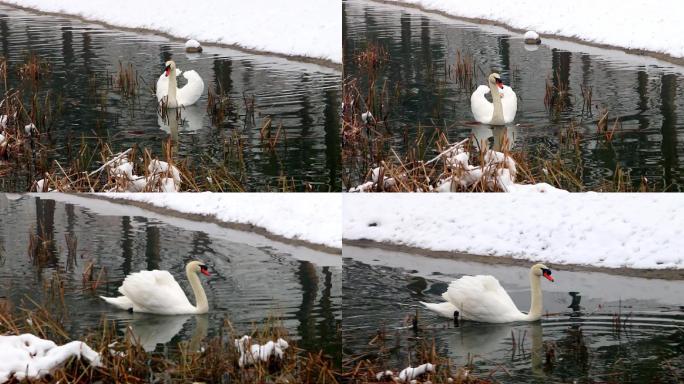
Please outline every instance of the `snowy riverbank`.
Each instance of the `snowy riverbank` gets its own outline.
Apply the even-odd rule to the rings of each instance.
[[[389,2],[413,5],[425,9],[463,18],[488,20],[521,30],[534,30],[539,33],[579,39],[590,43],[659,53],[678,58],[684,58],[684,40],[676,38],[681,30],[679,18],[675,16],[684,13],[684,2],[673,0],[666,0],[656,4],[643,0],[624,2],[609,0],[598,2],[586,0],[563,3],[556,3],[550,8],[548,3],[541,0],[523,0],[516,2],[514,6],[507,3],[496,6],[488,2],[456,2],[449,0],[386,0]]]
[[[684,246],[684,197],[677,194],[588,194],[536,194],[528,195],[492,194],[442,195],[422,194],[344,195],[343,211],[343,238],[351,240],[365,239],[438,251],[452,251],[479,255],[502,256],[561,264],[574,264],[613,268],[623,267],[643,269],[684,268],[684,257],[681,252]]]
[[[220,194],[212,193],[185,193],[175,194],[153,193],[112,193],[100,195],[113,200],[123,200],[134,201],[187,214],[194,214],[211,216],[217,220],[229,223],[249,224],[262,228],[273,234],[290,239],[301,240],[334,248],[341,248],[342,202],[339,194],[263,193]]]
[[[266,0],[255,0],[247,2],[221,2],[202,0],[190,3],[178,0],[167,0],[163,2],[125,0],[114,3],[102,0],[76,0],[64,1],[42,0],[2,0],[6,3],[46,12],[66,14],[119,27],[157,31],[182,39],[195,39],[205,43],[236,45],[244,48],[286,55],[311,57],[337,63],[342,63],[342,49],[341,2],[337,0],[299,0],[295,3]]]

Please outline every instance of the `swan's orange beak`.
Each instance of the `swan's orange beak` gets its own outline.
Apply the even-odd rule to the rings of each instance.
[[[210,276],[210,274],[207,269],[201,269],[201,273],[205,275],[206,276]]]
[[[543,275],[545,278],[552,282],[554,282],[554,278],[549,274],[546,272],[544,272]]]
[[[501,79],[496,79],[496,85],[499,87],[497,88],[503,89],[503,83]]]
[[[168,65],[165,69],[165,76],[168,77],[170,73],[170,68]]]

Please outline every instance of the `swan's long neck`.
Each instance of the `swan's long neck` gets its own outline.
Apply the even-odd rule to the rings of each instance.
[[[501,96],[498,88],[495,84],[489,83],[490,91],[492,96],[493,108],[493,112],[492,119],[490,125],[504,125],[503,109],[501,100]]]
[[[529,321],[535,321],[540,319],[542,315],[542,301],[543,303],[541,286],[540,282],[540,278],[530,271],[531,300],[530,309],[527,316]]]
[[[169,82],[168,86],[167,105],[171,108],[175,108],[177,105],[177,88],[176,71],[174,67],[170,72],[168,78],[168,82]]]
[[[187,277],[193,291],[195,298],[196,305],[195,307],[198,314],[203,314],[208,312],[208,301],[204,290],[202,286],[199,278],[197,273],[193,272],[188,268],[186,268]]]

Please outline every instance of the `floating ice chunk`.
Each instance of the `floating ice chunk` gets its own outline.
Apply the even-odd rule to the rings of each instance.
[[[434,372],[435,367],[432,363],[427,363],[414,368],[408,367],[401,371],[399,375],[399,382],[405,382],[410,381],[428,372]]]
[[[524,40],[525,44],[540,44],[541,40],[539,34],[534,31],[527,31],[524,35]]]
[[[195,53],[202,52],[202,48],[200,43],[197,40],[191,39],[187,41],[186,40],[185,46],[186,52],[191,53]]]
[[[75,341],[59,346],[52,341],[39,338],[31,334],[24,334],[17,336],[0,336],[0,384],[13,378],[19,381],[27,379],[40,379],[54,370],[73,357],[86,359],[93,366],[101,366],[101,359],[99,354],[93,350],[86,344],[80,341]]]

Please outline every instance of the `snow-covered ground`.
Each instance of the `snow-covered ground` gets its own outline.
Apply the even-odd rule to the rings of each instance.
[[[146,203],[158,207],[170,209],[183,213],[212,216],[221,221],[232,223],[251,224],[262,228],[272,233],[286,238],[302,240],[335,248],[341,248],[342,218],[342,200],[339,194],[270,193],[218,193],[182,193],[178,194],[152,193],[112,193],[103,195],[112,199],[124,199]]]
[[[0,336],[0,383],[5,383],[12,378],[22,381],[26,379],[38,379],[47,375],[73,357],[86,359],[92,366],[101,366],[101,359],[99,354],[93,350],[86,344],[80,341],[75,341],[59,346],[52,341],[40,338],[31,334],[23,334],[16,336]]]
[[[577,194],[479,194],[455,195],[421,194],[343,195],[343,239],[363,239],[405,245],[439,251],[450,251],[481,255],[502,256],[561,264],[579,264],[613,268],[619,267],[638,268],[684,268],[684,196],[680,194]]]
[[[90,20],[127,28],[139,28],[158,31],[183,39],[195,39],[201,42],[237,45],[251,49],[289,55],[305,56],[324,59],[339,64],[342,60],[341,0],[298,0],[294,2],[271,0],[227,1],[201,0],[190,2],[180,0],[148,1],[122,0],[116,2],[101,0],[70,0],[66,1],[44,0],[3,0],[3,2],[46,12],[53,12],[74,15]]]
[[[498,6],[490,2],[439,0],[388,0],[393,2],[417,5],[427,10],[439,11],[454,16],[475,19],[484,19],[505,24],[516,29],[533,30],[542,34],[551,34],[565,37],[576,38],[596,44],[605,44],[624,48],[646,50],[665,54],[675,57],[684,57],[684,40],[680,38],[682,27],[678,15],[684,14],[684,2],[677,0],[665,0],[655,3],[644,0],[621,1],[617,0],[607,0],[601,1],[581,0],[569,2],[554,2],[552,6],[545,0],[519,0],[515,4],[501,2]]]

